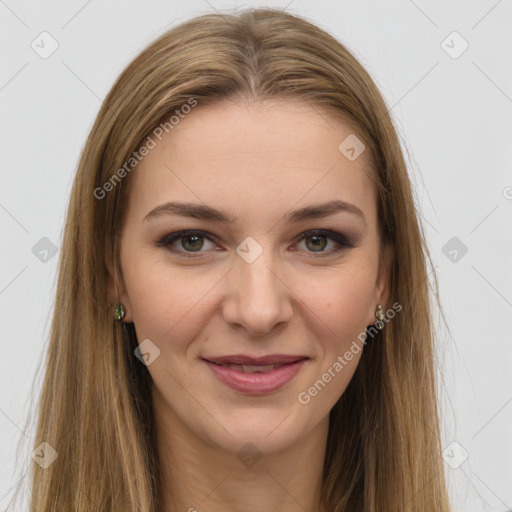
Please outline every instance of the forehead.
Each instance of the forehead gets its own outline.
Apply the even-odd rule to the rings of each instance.
[[[370,156],[366,150],[352,162],[340,150],[338,145],[348,137],[355,134],[348,124],[305,102],[280,100],[265,103],[225,102],[204,106],[199,103],[189,114],[182,117],[168,133],[164,133],[161,141],[154,137],[156,144],[133,171],[129,207],[130,214],[142,219],[153,207],[165,202],[177,200],[201,202],[245,215],[253,222],[258,218],[271,217],[295,207],[337,199],[353,203],[362,209],[370,223],[376,216],[375,188],[369,176]]]

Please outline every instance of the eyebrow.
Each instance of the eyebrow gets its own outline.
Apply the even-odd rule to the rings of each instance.
[[[231,215],[220,209],[216,209],[203,204],[176,202],[167,202],[156,207],[145,216],[143,222],[159,216],[168,215],[187,217],[207,221],[212,221],[227,225],[234,224],[236,219]],[[324,218],[339,212],[346,212],[360,217],[366,226],[366,219],[364,213],[354,204],[339,200],[334,200],[326,203],[311,205],[303,208],[288,212],[284,216],[285,223],[291,224],[310,219]]]

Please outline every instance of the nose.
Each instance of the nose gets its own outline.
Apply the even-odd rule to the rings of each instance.
[[[278,325],[282,326],[290,321],[293,314],[291,283],[287,283],[279,274],[271,251],[265,249],[255,261],[249,262],[236,255],[233,270],[228,274],[227,291],[223,309],[223,315],[226,322],[232,326],[243,327],[249,335],[260,336],[267,335]]]

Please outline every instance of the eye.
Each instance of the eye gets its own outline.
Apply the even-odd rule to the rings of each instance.
[[[195,257],[194,255],[189,253],[206,252],[201,250],[204,245],[204,240],[210,240],[210,238],[204,233],[200,231],[185,230],[172,233],[166,235],[157,242],[157,245],[163,247],[167,248],[173,252],[177,252],[182,254],[186,257]],[[181,240],[181,249],[173,247],[176,242]]]
[[[157,241],[157,245],[165,248],[171,251],[190,258],[198,257],[201,252],[208,252],[208,246],[205,251],[205,240],[209,241],[212,245],[209,250],[218,250],[219,248],[205,232],[189,230],[174,232],[166,235]],[[297,241],[297,245],[304,241],[306,246],[306,252],[312,253],[312,257],[322,257],[331,255],[339,252],[344,249],[350,248],[354,245],[341,234],[334,231],[326,230],[310,230],[301,234]],[[326,251],[324,249],[329,245],[329,241],[334,242],[334,247]],[[180,241],[179,248],[177,246]]]
[[[305,241],[308,252],[316,253],[318,254],[311,254],[315,257],[319,257],[328,256],[339,252],[344,249],[353,247],[353,244],[342,235],[336,232],[327,230],[311,230],[300,235],[299,242]],[[324,250],[328,245],[329,240],[334,242],[334,247],[327,251]]]

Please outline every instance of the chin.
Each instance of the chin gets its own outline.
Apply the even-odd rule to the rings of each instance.
[[[299,427],[307,427],[295,418],[293,411],[286,411],[282,409],[278,415],[275,411],[266,411],[261,405],[258,409],[254,408],[249,412],[243,409],[236,413],[228,415],[230,419],[229,423],[220,423],[225,425],[227,432],[223,429],[217,429],[208,436],[211,443],[238,456],[240,451],[252,450],[267,454],[280,452],[291,447],[296,443],[300,442],[300,438],[307,433]]]

